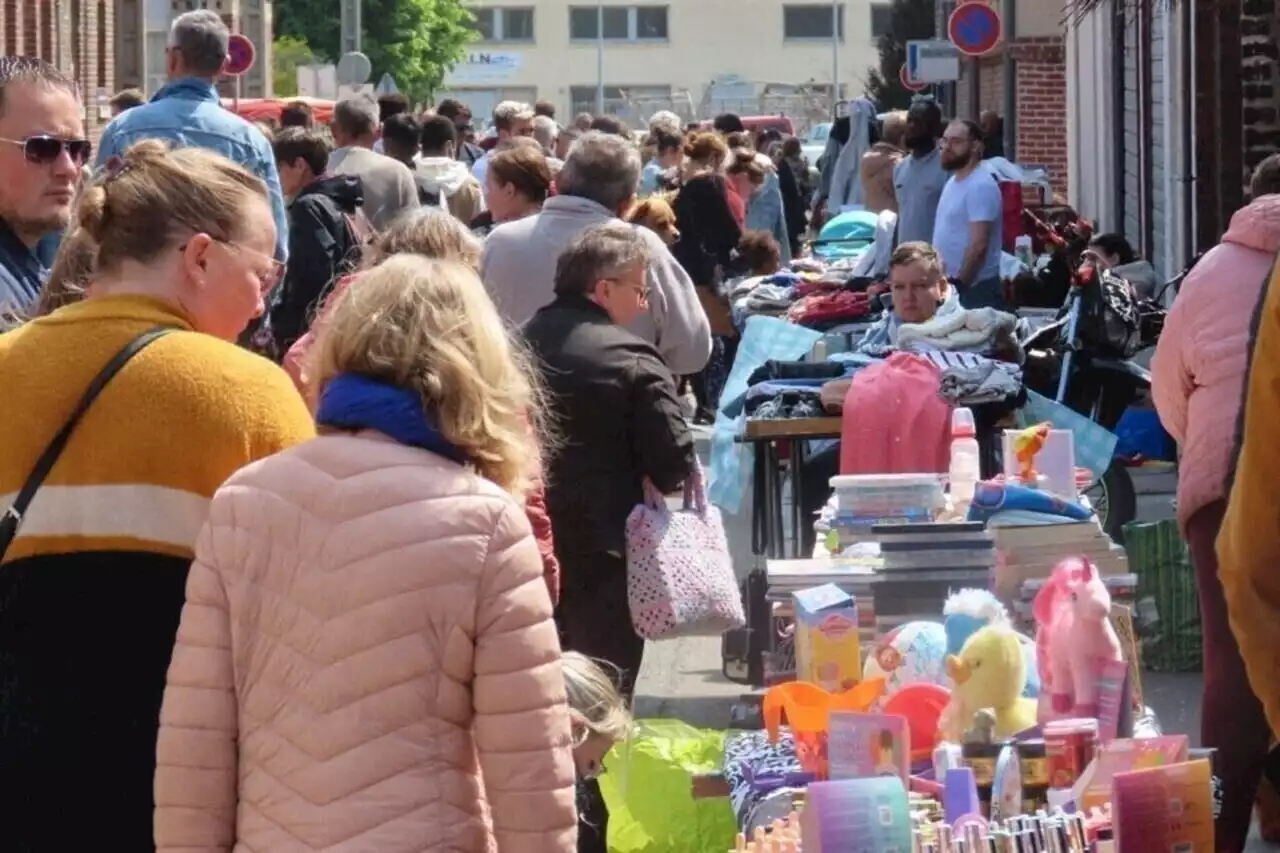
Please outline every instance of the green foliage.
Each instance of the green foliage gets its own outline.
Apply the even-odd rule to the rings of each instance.
[[[273,90],[276,97],[289,97],[297,94],[297,81],[296,68],[316,62],[316,58],[305,40],[296,36],[285,35],[276,38],[272,50],[272,62]]]
[[[868,69],[867,95],[875,100],[880,110],[907,109],[914,94],[901,86],[900,71],[906,60],[906,42],[913,40],[931,39],[935,37],[934,0],[893,0],[889,30],[878,38],[879,68]]]
[[[446,72],[461,56],[466,45],[475,38],[471,16],[459,0],[364,0],[362,12],[362,51],[370,58],[373,69],[369,83],[376,83],[384,73],[390,73],[401,91],[414,100],[425,100],[438,88]],[[274,6],[277,35],[297,37],[307,43],[320,61],[336,61],[339,53],[340,29],[339,10],[334,0],[276,0]]]

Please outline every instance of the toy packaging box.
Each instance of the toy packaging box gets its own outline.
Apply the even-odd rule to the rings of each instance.
[[[1118,773],[1113,778],[1112,815],[1117,853],[1150,853],[1154,851],[1173,851],[1177,853],[1214,853],[1214,822],[1210,764],[1205,759]]]
[[[855,597],[833,583],[794,592],[796,675],[798,680],[815,684],[830,692],[839,692],[850,689],[860,682],[862,675],[861,651],[858,628],[858,613]]]
[[[903,716],[834,711],[830,714],[828,726],[828,770],[830,779],[846,779],[888,776],[899,776],[905,787],[909,785],[910,742],[907,720]]]

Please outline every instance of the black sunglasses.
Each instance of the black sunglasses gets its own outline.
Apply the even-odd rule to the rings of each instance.
[[[65,149],[73,162],[78,166],[83,166],[89,161],[92,151],[92,143],[86,139],[64,140],[50,135],[35,135],[22,140],[0,138],[0,142],[22,146],[27,162],[38,165],[48,165],[56,161]]]

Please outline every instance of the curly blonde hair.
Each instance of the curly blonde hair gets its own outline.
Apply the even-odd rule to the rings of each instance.
[[[444,438],[457,447],[481,475],[517,497],[524,497],[538,471],[539,400],[523,351],[512,343],[476,272],[462,264],[405,254],[388,258],[342,294],[320,336],[315,387],[322,391],[327,382],[341,374],[355,374],[416,392]]]
[[[398,218],[372,241],[365,251],[361,266],[365,270],[371,269],[396,254],[414,254],[434,259],[456,261],[478,272],[483,245],[460,221],[441,208],[423,206]]]

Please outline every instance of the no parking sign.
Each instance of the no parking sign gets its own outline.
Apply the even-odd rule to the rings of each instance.
[[[951,41],[961,53],[970,56],[981,56],[991,51],[1000,41],[1002,34],[1002,21],[997,10],[984,2],[968,2],[958,5],[951,15],[948,22],[948,34]]]

